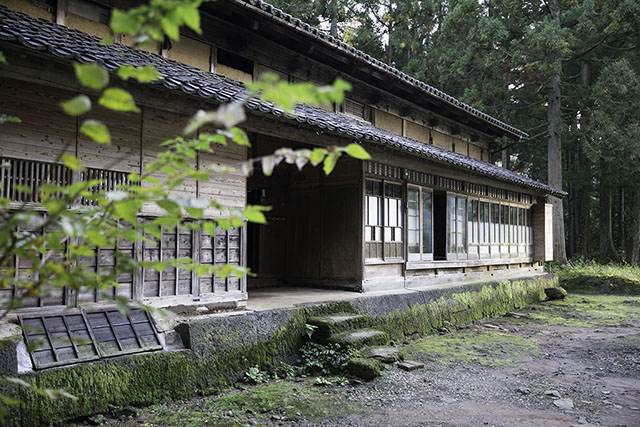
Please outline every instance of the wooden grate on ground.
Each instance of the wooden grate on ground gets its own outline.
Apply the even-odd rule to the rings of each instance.
[[[82,310],[71,313],[40,315],[20,315],[19,319],[27,346],[35,369],[41,369],[126,354],[158,350],[163,349],[150,315],[142,309],[135,308],[124,315],[116,309],[86,311]]]

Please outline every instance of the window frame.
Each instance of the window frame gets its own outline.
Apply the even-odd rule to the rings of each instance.
[[[433,204],[433,189],[431,188],[413,184],[407,184],[406,204],[405,208],[406,214],[406,219],[405,223],[406,231],[406,248],[407,262],[433,261]],[[409,249],[409,192],[413,190],[418,192],[418,210],[417,219],[418,223],[417,227],[418,237],[418,253],[411,253]],[[431,200],[431,217],[430,226],[431,248],[431,252],[424,252],[424,205],[423,196],[424,192],[430,194]]]
[[[447,211],[446,224],[446,257],[447,261],[452,260],[468,260],[468,238],[467,209],[469,198],[467,195],[451,192],[446,192],[447,200],[446,213]],[[454,248],[455,246],[455,252],[451,252],[450,249],[452,248],[450,239],[451,237],[451,231],[450,227],[451,223],[451,219],[449,216],[449,201],[451,196],[455,199],[454,218],[454,222],[456,225],[456,230],[454,231],[455,239]],[[462,245],[458,245],[458,238],[461,231],[458,230],[458,226],[460,222],[458,216],[460,209],[459,200],[465,200],[464,217],[462,221],[463,227]]]
[[[364,230],[365,258],[365,263],[380,261],[399,262],[403,262],[405,258],[406,226],[405,216],[406,208],[406,194],[404,182],[398,180],[381,178],[365,177],[364,182]],[[380,221],[380,225],[371,225],[368,223],[369,217],[369,197],[377,197],[381,203],[379,206]],[[387,220],[389,203],[386,202],[391,199],[399,201],[397,217],[397,225],[389,225]],[[381,196],[367,194],[367,181],[379,182],[381,185]],[[381,233],[380,240],[367,240],[367,228],[372,226],[381,228]],[[396,185],[400,187],[400,197],[387,196],[385,189],[386,184]],[[380,257],[372,257],[368,256],[367,244],[372,245],[380,245]],[[385,256],[388,247],[391,252],[392,245],[396,245],[400,247],[400,256]],[[387,228],[392,228],[394,237],[398,233],[400,240],[389,240],[387,237]]]

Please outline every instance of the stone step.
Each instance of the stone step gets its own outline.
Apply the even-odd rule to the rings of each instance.
[[[352,329],[364,326],[367,320],[365,316],[349,313],[339,313],[325,316],[312,317],[308,321],[308,323],[316,327],[316,329],[311,337],[313,342],[322,343],[326,343],[332,335]]]
[[[369,358],[358,357],[356,358],[352,358],[348,363],[346,367],[347,373],[352,376],[368,381],[370,381],[380,376],[381,371],[382,367],[380,363],[376,360]]]
[[[399,360],[399,353],[397,347],[379,346],[374,347],[369,347],[365,348],[361,351],[362,357],[372,358],[380,361],[384,363],[393,363]]]
[[[329,343],[334,343],[355,348],[361,348],[369,346],[383,346],[389,343],[389,337],[385,332],[369,329],[357,329],[359,330],[348,331],[332,335],[329,339]]]
[[[409,360],[404,360],[398,364],[398,367],[406,371],[412,371],[417,369],[421,369],[425,367],[425,364],[421,362],[417,361]]]

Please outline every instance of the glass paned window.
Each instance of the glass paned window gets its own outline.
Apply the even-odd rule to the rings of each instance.
[[[384,216],[385,220],[385,242],[402,242],[402,185],[394,183],[385,183],[385,198],[384,196],[385,204]]]
[[[466,199],[451,195],[447,195],[447,249],[449,254],[466,254],[466,237],[467,215],[467,208]]]
[[[380,181],[366,180],[366,214],[365,237],[365,241],[382,241],[382,184]]]
[[[491,202],[490,207],[490,222],[491,220],[490,229],[490,243],[498,243],[499,241],[500,214],[499,209],[499,205]]]
[[[407,210],[408,244],[409,260],[432,260],[432,193],[420,187],[409,187],[407,197]]]
[[[479,225],[481,229],[481,233],[483,237],[479,242],[485,244],[489,243],[489,202],[480,202],[480,223]]]
[[[407,218],[408,246],[409,254],[420,254],[420,190],[415,188],[409,188],[407,198],[408,207]]]
[[[517,234],[516,230],[517,226],[517,208],[512,206],[512,207],[508,208],[510,209],[510,243],[515,245],[518,241],[517,240]]]
[[[466,253],[466,199],[462,198],[457,198],[457,228],[456,232],[457,252],[460,253]]]
[[[509,243],[509,207],[505,205],[500,205],[501,215],[500,222],[501,220],[501,234],[500,241],[503,245]]]
[[[447,198],[447,253],[456,253],[456,213],[456,197],[449,195]]]
[[[422,245],[422,254],[432,254],[432,193],[427,191],[422,191],[422,238],[423,236]]]

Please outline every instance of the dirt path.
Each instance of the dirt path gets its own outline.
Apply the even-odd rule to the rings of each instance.
[[[563,302],[544,303],[519,311],[520,316],[495,318],[450,333],[403,344],[400,352],[405,358],[425,362],[425,369],[406,372],[390,364],[381,378],[368,384],[340,387],[320,387],[312,385],[311,379],[279,381],[218,397],[209,397],[143,411],[136,417],[107,420],[107,424],[148,425],[245,425],[402,426],[640,426],[640,297],[587,296],[573,295]]]

